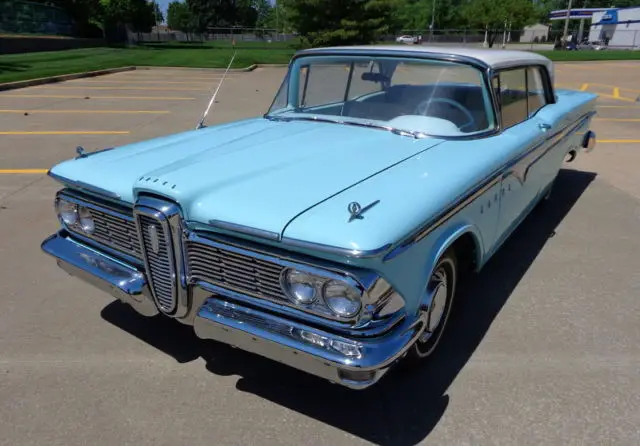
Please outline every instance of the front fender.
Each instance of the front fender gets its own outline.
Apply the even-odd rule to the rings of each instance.
[[[476,264],[480,264],[484,250],[484,241],[480,230],[474,223],[459,214],[451,220],[436,228],[423,238],[402,248],[398,248],[394,255],[382,264],[381,269],[384,275],[403,296],[407,305],[406,310],[408,314],[416,314],[424,304],[429,305],[430,297],[426,295],[426,286],[430,277],[439,258],[462,237],[470,235],[475,246],[475,258]]]
[[[422,308],[428,308],[431,304],[432,295],[427,292],[427,284],[434,271],[436,265],[439,260],[445,253],[451,247],[464,236],[470,235],[473,241],[474,249],[474,257],[475,265],[480,265],[483,249],[483,243],[481,233],[475,225],[467,222],[458,222],[445,228],[437,237],[431,246],[427,259],[427,266],[424,277],[424,285],[423,294],[416,309],[416,313],[420,312]]]
[[[484,251],[482,236],[479,230],[474,224],[466,222],[459,222],[445,229],[436,240],[433,245],[429,255],[429,263],[431,267],[426,277],[430,277],[437,261],[456,241],[466,234],[472,235],[475,247],[475,256],[474,260],[476,265],[480,265],[482,260],[482,254]]]

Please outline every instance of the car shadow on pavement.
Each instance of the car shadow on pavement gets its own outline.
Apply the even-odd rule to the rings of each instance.
[[[559,174],[550,200],[537,207],[478,274],[472,275],[461,287],[450,321],[439,348],[427,363],[416,369],[401,367],[392,370],[376,385],[361,391],[350,390],[261,357],[219,343],[197,339],[190,327],[164,317],[144,318],[122,303],[112,303],[101,312],[104,319],[166,353],[182,363],[202,357],[206,362],[208,370],[217,375],[240,375],[236,388],[263,398],[376,444],[387,445],[414,445],[423,440],[439,422],[449,403],[447,390],[475,351],[517,285],[549,238],[553,236],[557,227],[596,176],[592,173],[564,169]]]

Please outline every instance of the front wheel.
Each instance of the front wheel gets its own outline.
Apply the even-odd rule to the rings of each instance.
[[[409,351],[406,359],[411,362],[420,361],[430,356],[435,350],[439,343],[446,326],[453,304],[456,290],[457,276],[457,261],[454,250],[450,249],[442,255],[438,261],[427,286],[427,293],[432,296],[428,309],[424,310],[427,316],[426,328],[421,336],[414,344]]]

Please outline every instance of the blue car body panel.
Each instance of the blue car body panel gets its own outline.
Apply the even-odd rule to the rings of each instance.
[[[557,173],[569,147],[578,146],[590,120],[589,116],[582,117],[596,95],[558,90],[558,102],[531,119],[529,129],[518,126],[491,137],[474,140],[445,141],[436,138],[416,139],[379,130],[316,122],[277,122],[259,118],[153,139],[83,158],[66,161],[52,168],[52,174],[85,182],[119,194],[122,201],[133,203],[139,194],[153,194],[174,200],[180,205],[185,219],[203,226],[219,221],[276,234],[282,242],[241,234],[252,241],[285,248],[303,254],[375,270],[406,296],[410,305],[417,306],[431,267],[443,250],[464,233],[472,233],[477,249],[477,262],[480,267],[526,215],[547,184]],[[406,250],[398,246],[404,237],[415,232],[449,206],[491,177],[498,181],[425,239]],[[378,257],[358,259],[323,253],[311,247],[287,245],[292,240],[357,251],[374,251],[387,247]],[[347,206],[355,201],[364,206],[378,201],[360,219],[350,220]],[[518,165],[518,160],[540,145],[553,148],[534,164],[529,157]],[[513,169],[528,169],[525,183],[513,175]],[[539,131],[538,122],[551,122],[551,129],[544,134]],[[395,248],[403,254],[386,260],[382,256]],[[549,136],[572,126],[571,132],[555,139]]]
[[[402,105],[436,92],[427,88],[397,95],[408,83],[389,87],[395,65],[377,78],[388,85],[348,100],[355,62],[345,65],[349,77],[345,93],[335,101],[322,97],[318,106],[294,105],[307,86],[294,75],[295,57],[280,91],[287,94],[281,110],[270,115],[202,128],[79,156],[52,167],[50,174],[67,186],[57,197],[75,204],[78,218],[44,241],[42,249],[57,258],[63,270],[87,280],[149,316],[161,312],[193,326],[197,336],[235,344],[357,389],[373,383],[423,335],[437,305],[436,291],[427,289],[439,259],[451,246],[464,247],[459,256],[479,271],[550,189],[566,157],[595,144],[595,135],[589,129],[597,96],[588,92],[552,89],[553,72],[550,60],[525,52],[461,50],[455,52],[359,47],[305,50],[296,57],[318,57],[323,63],[341,55],[378,56],[420,59],[427,53],[443,65],[453,62],[475,65],[481,79],[477,84],[466,84],[449,103],[471,112],[458,102],[477,97],[482,99],[482,107],[471,108],[484,123],[465,134],[461,124],[420,112],[414,105],[388,118],[370,119],[368,106],[397,111],[386,99],[402,97]],[[540,68],[545,106],[529,108],[529,76],[522,71],[526,86],[522,97],[495,73],[525,66]],[[345,318],[329,306],[326,289],[335,282],[361,294],[357,312]],[[291,269],[305,277],[313,292],[310,302],[296,302],[287,279]],[[511,127],[503,128],[505,109],[512,103],[526,104]],[[81,211],[87,212],[103,226],[83,233]],[[345,348],[363,348],[357,359]],[[365,117],[347,111],[355,103]],[[440,86],[455,88],[456,82],[443,81]],[[425,136],[429,131],[446,133],[440,137]],[[158,296],[175,306],[163,307]],[[393,122],[409,126],[394,130]],[[372,70],[361,76],[376,78]]]
[[[180,204],[185,219],[203,222],[215,220],[280,234],[290,220],[320,202],[341,192],[366,179],[442,142],[437,139],[416,140],[412,138],[403,138],[385,131],[323,123],[303,122],[276,122],[258,118],[238,125],[214,127],[149,141],[75,160],[65,162],[53,168],[51,173],[84,182],[118,194],[123,201],[133,203],[139,194],[147,193],[166,197]]]

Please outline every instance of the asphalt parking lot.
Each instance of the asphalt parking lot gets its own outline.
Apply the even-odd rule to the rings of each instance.
[[[74,156],[77,145],[93,150],[194,128],[221,73],[204,70],[139,70],[0,93],[0,297],[0,445],[145,444],[178,445],[265,445],[418,444],[640,444],[640,429],[640,209],[640,63],[625,62],[557,64],[557,85],[600,93],[594,129],[600,141],[594,152],[581,156],[561,173],[551,201],[535,211],[479,275],[466,285],[439,353],[424,368],[411,372],[397,370],[370,390],[355,393],[261,358],[216,343],[199,341],[187,327],[164,318],[146,319],[58,269],[53,260],[40,252],[40,242],[58,228],[51,203],[58,186],[44,174],[54,163]],[[268,107],[285,71],[281,68],[261,68],[249,73],[232,73],[221,90],[209,124],[262,114]]]

